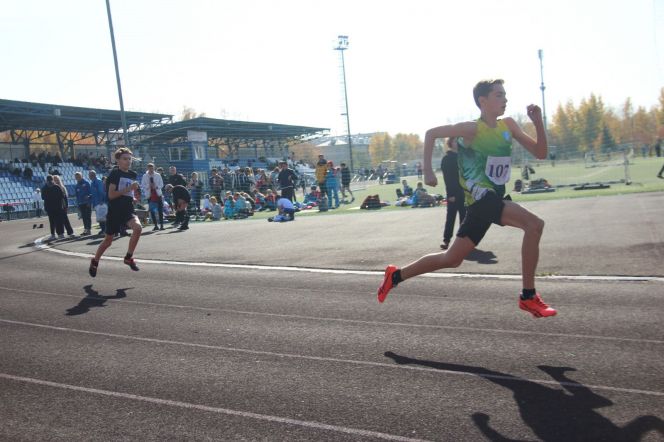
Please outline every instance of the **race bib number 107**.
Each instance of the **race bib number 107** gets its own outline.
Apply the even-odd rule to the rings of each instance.
[[[502,157],[488,156],[487,159],[485,173],[488,178],[495,184],[500,185],[504,185],[510,180],[511,172],[511,157]]]

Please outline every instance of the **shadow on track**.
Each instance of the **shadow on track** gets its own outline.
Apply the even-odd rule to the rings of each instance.
[[[90,311],[91,308],[98,307],[104,307],[107,300],[112,299],[121,299],[126,297],[126,291],[132,288],[125,288],[117,289],[115,295],[111,296],[101,296],[96,290],[92,289],[92,285],[87,285],[83,287],[87,295],[75,306],[67,310],[66,316],[72,316],[84,314]]]
[[[497,256],[491,251],[485,251],[478,249],[473,249],[464,260],[477,262],[479,264],[497,264]]]
[[[638,417],[621,428],[594,410],[598,408],[612,406],[612,401],[593,392],[589,388],[566,377],[565,372],[576,370],[569,367],[537,366],[543,371],[557,381],[563,389],[548,387],[526,379],[480,367],[416,359],[386,351],[384,355],[400,365],[418,365],[445,371],[471,373],[512,391],[522,419],[540,440],[547,441],[597,440],[618,441],[639,441],[649,431],[658,431],[664,437],[664,421],[657,417],[648,415]],[[473,413],[472,419],[485,437],[493,441],[511,441],[489,425],[490,417],[483,413]]]

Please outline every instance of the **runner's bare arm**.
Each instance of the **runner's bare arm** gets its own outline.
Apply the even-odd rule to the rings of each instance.
[[[425,183],[430,186],[436,186],[438,182],[432,167],[432,154],[436,139],[451,137],[462,137],[467,140],[472,140],[475,135],[477,126],[475,122],[465,122],[457,124],[441,126],[428,130],[425,135],[424,148],[423,168]]]
[[[538,106],[530,104],[527,108],[527,112],[536,129],[536,139],[534,139],[523,131],[515,121],[510,117],[505,118],[505,122],[512,133],[512,136],[523,146],[538,159],[544,159],[547,157],[548,149],[548,144],[542,118],[541,110]]]

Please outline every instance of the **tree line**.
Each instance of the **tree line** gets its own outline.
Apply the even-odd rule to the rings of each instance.
[[[607,154],[625,149],[647,146],[652,149],[657,140],[664,138],[664,88],[660,89],[659,104],[648,109],[640,105],[635,111],[631,98],[627,98],[618,110],[608,108],[603,102],[602,97],[592,94],[587,98],[582,99],[577,107],[572,101],[559,105],[552,117],[548,132],[549,145],[559,158],[584,156],[586,153]],[[530,127],[529,132],[534,130]]]

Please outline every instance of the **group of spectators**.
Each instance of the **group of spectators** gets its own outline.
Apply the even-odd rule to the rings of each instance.
[[[306,186],[307,181],[283,160],[271,171],[247,167],[231,170],[227,167],[211,170],[206,184],[195,171],[187,178],[173,166],[168,167],[168,173],[150,163],[140,180],[140,188],[135,191],[134,204],[139,208],[146,208],[155,230],[164,230],[164,219],[174,212],[176,216],[173,225],[183,230],[187,230],[189,218],[193,215],[212,220],[245,218],[261,211],[279,211],[282,216],[284,207],[287,211],[296,210],[302,203],[297,203],[296,190],[301,187],[305,196],[303,202],[307,207],[321,206],[321,210],[340,207],[339,192],[345,200],[347,192],[354,199],[350,186],[351,172],[343,162],[338,168],[321,154],[316,167],[316,185]],[[65,231],[71,236],[75,235],[67,217],[69,195],[58,174],[59,154],[52,156],[43,152],[38,155],[31,154],[30,161],[45,161],[53,164],[44,186],[35,191],[35,207],[39,209],[41,200],[49,218],[51,233],[50,239],[63,238]],[[76,172],[75,195],[79,214],[84,226],[83,235],[91,235],[93,211],[100,226],[100,234],[104,233],[105,218],[108,208],[107,192],[104,182],[105,177],[98,178],[95,170],[90,168],[85,178],[81,172]],[[107,163],[103,157],[92,160],[82,154],[74,164],[81,166]],[[186,202],[187,211],[176,210],[180,202]]]
[[[49,219],[50,229],[50,239],[63,238],[65,230],[69,236],[74,236],[74,232],[68,218],[68,203],[69,197],[67,189],[58,175],[47,175],[46,184],[40,189],[35,189],[35,205],[38,209],[38,216],[40,211],[39,198],[43,201],[43,205]],[[106,191],[102,180],[98,178],[94,170],[89,170],[88,175],[89,181],[83,178],[82,173],[78,172],[75,174],[76,182],[75,190],[78,210],[84,225],[83,235],[91,235],[91,213],[93,209],[97,211],[97,218],[102,233],[104,232],[106,203]]]

